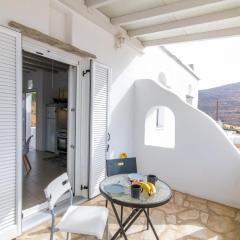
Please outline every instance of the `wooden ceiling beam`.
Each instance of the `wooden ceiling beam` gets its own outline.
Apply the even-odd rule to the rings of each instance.
[[[240,27],[235,27],[237,28],[233,28],[220,30],[205,32],[193,34],[189,34],[187,35],[174,37],[158,39],[155,40],[143,41],[143,45],[146,47],[153,46],[161,46],[179,43],[188,42],[205,40],[221,38],[227,37],[240,36]]]
[[[98,8],[109,4],[115,1],[118,1],[116,0],[85,0],[85,4],[87,7]]]
[[[224,2],[227,2],[229,0],[184,0],[186,1],[181,1],[175,2],[165,5],[137,12],[117,17],[111,18],[111,23],[115,25],[125,25],[131,23],[148,20],[151,19],[161,16],[163,16],[180,12],[196,8],[205,6],[209,6],[213,4],[220,4]]]
[[[215,22],[222,21],[235,18],[239,18],[240,16],[240,8],[234,8],[234,9],[208,14],[190,18],[179,20],[161,24],[156,25],[137,29],[128,31],[128,35],[131,37],[138,37],[156,33],[158,33],[172,30],[185,28],[194,26],[198,25],[207,24]]]

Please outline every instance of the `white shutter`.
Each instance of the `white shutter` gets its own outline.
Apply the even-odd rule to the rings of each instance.
[[[21,192],[18,184],[21,184],[21,137],[21,91],[21,34],[3,27],[0,27],[0,240],[7,240],[16,237],[21,230]]]
[[[90,198],[94,197],[99,194],[99,183],[105,178],[106,174],[106,165],[107,135],[108,113],[108,107],[109,81],[111,73],[110,68],[102,64],[92,61],[91,64],[91,109],[90,132],[90,164],[89,187],[89,194]]]

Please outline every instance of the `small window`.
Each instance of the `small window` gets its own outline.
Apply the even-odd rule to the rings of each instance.
[[[165,148],[174,148],[175,146],[175,117],[173,111],[169,108],[165,106],[159,106],[151,109],[147,114],[145,120],[145,145],[162,147]]]

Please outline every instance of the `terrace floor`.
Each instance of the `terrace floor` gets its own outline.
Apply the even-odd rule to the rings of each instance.
[[[160,240],[240,240],[240,210],[232,208],[209,201],[178,192],[174,192],[174,196],[168,204],[151,210],[150,215],[159,236]],[[154,236],[151,230],[146,231],[146,220],[143,214],[127,232],[129,240],[155,240]],[[16,240],[49,240],[49,230],[50,222],[47,223],[39,226],[27,232]],[[109,219],[109,240],[118,227],[116,220],[111,207],[109,207],[110,212]],[[105,201],[101,196],[85,203],[85,205],[105,205]],[[93,240],[93,237],[72,235],[72,240]],[[56,233],[55,240],[64,240],[65,234],[63,233]],[[131,209],[125,208],[124,212],[126,217],[130,213]]]

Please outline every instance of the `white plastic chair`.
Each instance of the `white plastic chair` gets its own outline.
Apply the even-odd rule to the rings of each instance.
[[[54,232],[58,231],[67,232],[67,240],[69,239],[69,233],[82,234],[96,236],[97,239],[102,239],[107,222],[108,216],[108,209],[104,207],[96,206],[78,206],[72,205],[73,199],[73,194],[70,183],[66,172],[51,182],[45,189],[44,191],[48,202],[52,217],[52,222],[50,240],[54,240],[53,239]],[[71,193],[70,194],[70,205],[66,212],[59,223],[55,226],[55,212],[54,210],[57,200],[67,192]]]

